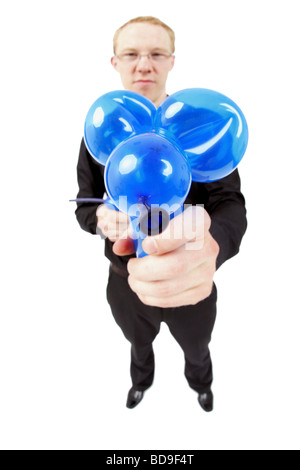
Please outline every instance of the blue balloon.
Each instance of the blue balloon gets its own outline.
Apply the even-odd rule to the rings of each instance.
[[[126,197],[128,206],[128,216],[135,216],[136,206],[140,204],[150,208],[155,205],[166,205],[178,208],[185,200],[189,192],[191,184],[191,172],[189,164],[183,151],[178,147],[165,138],[155,133],[147,133],[132,137],[121,144],[113,151],[107,162],[105,172],[105,180],[107,192],[110,198],[119,209],[123,201],[119,202],[120,196]]]
[[[84,138],[87,149],[94,159],[100,164],[105,165],[108,158],[117,145],[123,142],[128,138],[141,133],[152,130],[156,109],[152,102],[146,98],[133,92],[124,90],[125,91],[114,91],[106,94],[97,99],[90,108],[85,119],[84,132]]]
[[[240,162],[246,150],[248,141],[248,129],[245,117],[237,105],[227,97],[215,91],[195,88],[183,90],[172,95],[165,100],[157,111],[155,125],[170,138],[175,140],[184,151],[190,163],[192,170],[192,180],[198,182],[209,182],[218,180],[227,176],[235,169]]]

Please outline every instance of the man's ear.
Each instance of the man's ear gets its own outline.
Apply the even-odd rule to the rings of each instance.
[[[112,57],[111,58],[111,63],[115,70],[117,70],[117,68],[118,62],[116,57],[114,56]]]
[[[175,63],[175,56],[172,56],[171,66],[170,67],[170,72],[173,68]]]

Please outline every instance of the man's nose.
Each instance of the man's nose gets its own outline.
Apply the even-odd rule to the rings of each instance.
[[[139,70],[146,71],[151,70],[152,66],[152,63],[149,57],[150,56],[145,55],[141,55],[138,59],[137,68]]]

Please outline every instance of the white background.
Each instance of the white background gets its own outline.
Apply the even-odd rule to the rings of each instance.
[[[298,181],[299,161],[299,2],[291,0],[193,0],[111,1],[89,0],[13,1],[1,3],[1,212],[0,439],[0,449],[169,449],[173,450],[212,449],[299,449],[299,424],[300,416],[298,267],[299,263]],[[216,275],[219,294],[218,317],[211,348],[214,365],[215,412],[206,415],[198,405],[197,396],[188,386],[183,375],[183,354],[164,325],[155,343],[156,365],[155,382],[138,408],[130,411],[124,406],[130,384],[129,370],[130,347],[112,318],[105,296],[108,264],[103,254],[103,242],[80,229],[74,215],[74,206],[67,201],[77,194],[76,166],[85,115],[92,102],[102,94],[122,87],[118,76],[110,65],[113,33],[121,24],[138,15],[158,16],[175,30],[177,63],[170,76],[168,93],[191,87],[206,87],[222,92],[238,103],[246,115],[250,132],[249,148],[239,168],[247,203],[249,227],[238,256],[224,265]]]

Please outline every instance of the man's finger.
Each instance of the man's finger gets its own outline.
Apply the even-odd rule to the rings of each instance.
[[[116,255],[121,256],[127,256],[132,254],[135,253],[135,247],[134,242],[132,238],[132,230],[130,225],[127,229],[120,238],[120,239],[115,242],[113,246],[113,251]]]
[[[210,226],[210,218],[208,214],[202,206],[191,206],[182,213],[170,221],[169,225],[165,231],[158,235],[146,238],[143,243],[143,248],[146,253],[151,254],[161,254],[170,252],[188,243],[197,241],[198,247],[204,242],[204,237]]]

